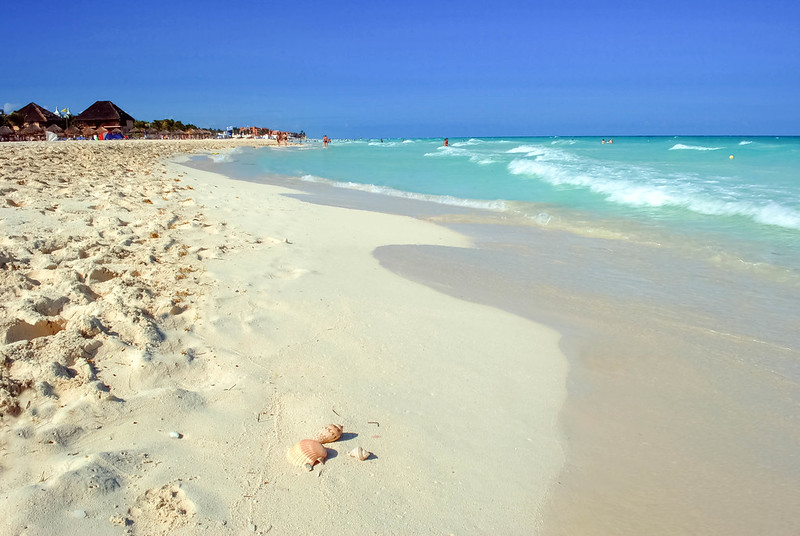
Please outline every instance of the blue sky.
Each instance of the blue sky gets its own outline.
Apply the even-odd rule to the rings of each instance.
[[[17,108],[32,101],[49,108],[69,106],[76,114],[97,100],[112,100],[137,119],[149,120],[168,117],[207,127],[255,125],[336,137],[701,134],[800,135],[800,1],[772,1],[555,1],[551,2],[419,1],[221,1],[47,2],[6,0],[0,8],[3,43],[0,52],[0,103]]]

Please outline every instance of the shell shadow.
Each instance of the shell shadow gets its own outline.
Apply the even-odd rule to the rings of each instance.
[[[326,458],[326,462],[331,459],[336,458],[339,454],[337,450],[330,448],[326,446],[327,455]]]
[[[359,434],[350,432],[344,432],[346,433],[342,433],[342,434],[338,441],[345,441],[357,438]]]

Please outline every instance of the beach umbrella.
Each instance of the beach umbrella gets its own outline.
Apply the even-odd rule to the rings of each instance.
[[[43,131],[42,127],[31,124],[24,127],[20,132],[21,135],[42,135]]]
[[[92,127],[87,126],[82,129],[82,133],[84,137],[89,138],[93,136],[98,132]]]
[[[78,128],[74,126],[70,126],[70,127],[66,129],[65,134],[69,137],[73,137],[73,138],[81,135],[81,130]]]
[[[64,129],[57,125],[54,124],[47,128],[48,131],[58,134],[64,133]]]
[[[9,127],[4,125],[0,127],[0,136],[9,136],[13,134],[13,130]]]

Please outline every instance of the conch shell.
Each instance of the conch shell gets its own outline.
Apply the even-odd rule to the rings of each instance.
[[[335,424],[329,424],[320,429],[312,438],[322,443],[329,443],[333,442],[337,440],[341,437],[343,430],[343,426]]]
[[[368,451],[359,446],[358,446],[349,452],[349,456],[350,456],[362,461],[366,460],[372,453]]]
[[[290,448],[287,454],[287,460],[292,464],[299,467],[303,467],[309,471],[311,471],[313,467],[317,462],[324,463],[327,456],[327,449],[318,441],[310,439],[305,439],[298,442]]]

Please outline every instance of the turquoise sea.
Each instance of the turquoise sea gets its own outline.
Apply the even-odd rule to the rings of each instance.
[[[339,187],[365,190],[388,195],[432,200],[440,203],[485,208],[530,219],[535,223],[587,233],[622,233],[637,240],[676,241],[726,254],[748,263],[766,263],[791,271],[800,271],[800,138],[750,137],[625,137],[608,139],[578,138],[488,138],[450,139],[446,148],[441,139],[336,140],[325,149],[315,142],[285,149],[237,155],[240,164],[255,164],[260,172],[287,175],[303,180],[327,182]]]
[[[334,140],[326,149],[318,140],[288,147],[248,148],[196,158],[193,165],[237,179],[291,187],[303,201],[403,214],[433,221],[471,237],[474,248],[448,248],[417,244],[386,244],[374,252],[382,267],[461,299],[484,303],[554,327],[563,334],[562,347],[569,362],[568,395],[561,417],[568,460],[544,517],[545,534],[674,533],[735,534],[797,534],[796,507],[800,502],[800,465],[795,450],[800,441],[800,207],[800,138],[743,137],[616,137],[611,140],[591,137],[471,138],[430,139]],[[503,347],[487,358],[503,365]],[[590,510],[592,532],[580,522]],[[620,526],[652,529],[619,533]]]

